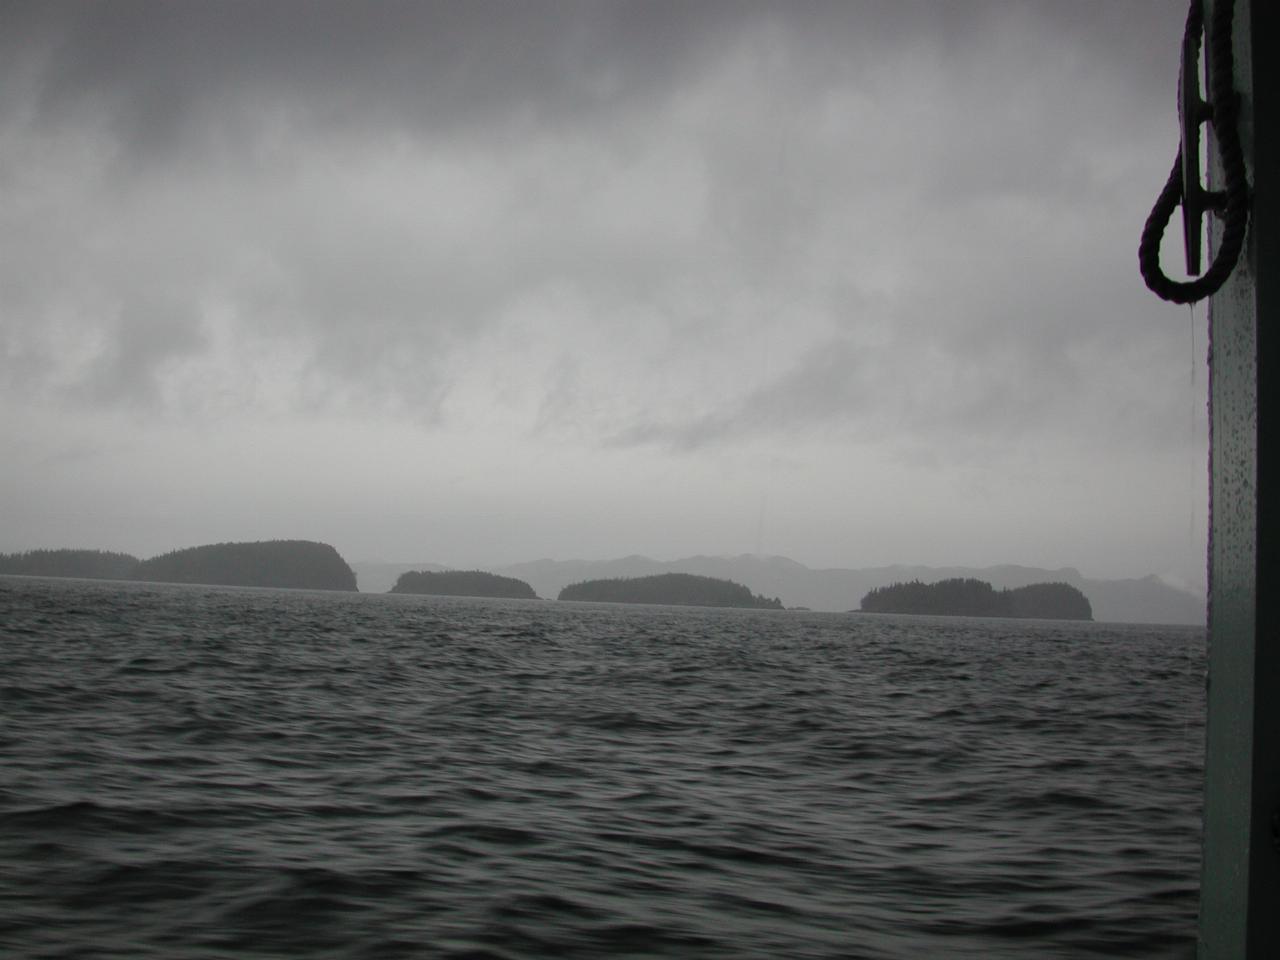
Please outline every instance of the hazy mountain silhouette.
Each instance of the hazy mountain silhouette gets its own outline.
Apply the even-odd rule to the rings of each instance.
[[[668,572],[683,572],[734,580],[761,594],[780,597],[787,607],[803,606],[819,611],[856,610],[862,597],[873,589],[912,579],[930,582],[952,578],[976,578],[990,583],[997,589],[1012,589],[1044,582],[1065,582],[1079,589],[1088,598],[1096,621],[1204,624],[1205,606],[1203,599],[1169,586],[1153,576],[1140,579],[1106,580],[1086,578],[1073,568],[1047,569],[1014,565],[962,567],[896,566],[854,569],[812,569],[786,557],[747,555],[724,557],[696,556],[665,562],[635,555],[607,561],[542,560],[491,568],[530,583],[540,596],[555,596],[567,584],[587,579],[645,576]]]
[[[731,580],[749,587],[755,593],[780,598],[787,607],[807,607],[817,611],[853,611],[870,590],[897,582],[917,580],[931,582],[951,578],[976,578],[990,583],[997,589],[1016,588],[1043,582],[1064,582],[1078,588],[1088,598],[1096,621],[1195,624],[1205,623],[1205,599],[1167,585],[1156,577],[1108,580],[1088,578],[1072,567],[1051,569],[1012,565],[981,567],[902,565],[868,568],[810,568],[786,557],[750,555],[731,557],[696,556],[670,561],[660,561],[637,555],[602,561],[544,559],[514,564],[485,566],[489,571],[526,580],[540,597],[556,597],[565,586],[585,580],[648,576],[676,571]],[[353,563],[363,591],[386,592],[401,573],[411,570],[449,569],[436,563]]]
[[[386,593],[392,589],[402,574],[413,571],[422,571],[441,572],[452,568],[435,563],[403,563],[380,561],[365,561],[349,563],[357,577],[358,588],[361,592],[374,593]]]

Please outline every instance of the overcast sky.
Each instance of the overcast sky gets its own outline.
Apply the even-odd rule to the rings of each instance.
[[[146,555],[202,542],[300,537],[331,542],[349,560],[431,561],[464,566],[549,558],[767,553],[822,567],[915,563],[1074,565],[1093,577],[1156,575],[1202,584],[1205,516],[1205,314],[1158,302],[1137,276],[1137,235],[1176,150],[1175,90],[1184,2],[468,2],[0,3],[0,550],[86,545]]]

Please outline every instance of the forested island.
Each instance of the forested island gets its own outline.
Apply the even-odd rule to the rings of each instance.
[[[569,585],[560,591],[558,599],[564,601],[582,601],[772,609],[783,609],[782,601],[752,594],[748,588],[733,581],[682,573],[667,573],[652,576],[591,580]]]
[[[19,553],[0,554],[0,574],[24,575],[28,576],[103,579],[129,579],[140,562],[138,558],[129,554],[89,549],[38,549]]]
[[[401,574],[389,593],[492,598],[537,599],[537,595],[529,584],[522,580],[481,571],[449,571],[427,572],[409,571]]]
[[[987,582],[969,578],[955,578],[928,585],[917,580],[873,589],[862,598],[860,612],[1051,619],[1093,620],[1090,602],[1080,590],[1066,583],[1042,583],[997,591]]]
[[[357,589],[356,575],[334,548],[327,544],[301,540],[275,540],[271,541],[214,544],[181,549],[140,562],[131,575],[132,579],[157,582],[353,591]]]
[[[143,561],[129,554],[89,549],[43,549],[0,555],[0,573],[31,576],[130,580],[198,584],[356,591],[356,576],[332,545],[302,540],[277,540],[273,541],[211,544],[177,550]]]

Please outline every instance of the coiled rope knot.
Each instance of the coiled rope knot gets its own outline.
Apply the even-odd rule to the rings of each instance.
[[[1169,176],[1143,228],[1138,252],[1140,272],[1147,286],[1162,299],[1178,303],[1193,303],[1216,292],[1234,269],[1243,246],[1248,220],[1248,184],[1237,125],[1238,96],[1233,86],[1232,17],[1235,0],[1216,0],[1208,33],[1210,51],[1208,84],[1211,109],[1209,115],[1224,172],[1224,191],[1211,197],[1215,201],[1210,207],[1223,218],[1223,234],[1209,269],[1201,276],[1188,281],[1175,281],[1164,275],[1159,262],[1160,244],[1174,209],[1185,202],[1183,180],[1183,150],[1186,145],[1181,143]],[[1202,0],[1191,0],[1184,38],[1198,52],[1203,26]]]

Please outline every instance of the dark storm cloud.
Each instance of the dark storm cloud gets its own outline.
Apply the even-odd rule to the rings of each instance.
[[[297,535],[347,537],[354,552],[476,563],[564,552],[701,552],[773,547],[759,533],[773,526],[798,559],[837,564],[968,559],[974,542],[1000,543],[998,560],[1040,558],[1147,573],[1181,550],[1167,530],[1186,530],[1185,486],[1166,483],[1185,459],[1204,477],[1188,434],[1188,321],[1147,296],[1133,265],[1138,230],[1172,156],[1182,0],[639,2],[0,2],[0,435],[6,550],[73,540],[145,553],[207,540]]]
[[[1113,298],[1131,272],[1131,236],[1114,240],[1104,207],[1133,192],[1135,158],[1168,124],[1147,103],[1157,95],[1152,59],[1174,60],[1165,43],[1136,42],[1132,24],[1168,21],[1169,3],[212,3],[5,4],[0,39],[0,133],[22,149],[0,160],[0,174],[32,200],[6,218],[18,227],[3,240],[10,291],[9,356],[98,402],[155,399],[183,356],[197,360],[229,341],[225,362],[251,364],[264,356],[252,337],[275,338],[283,358],[253,375],[261,382],[296,364],[301,397],[352,397],[437,414],[467,372],[467,349],[549,288],[569,287],[569,313],[544,318],[540,424],[592,421],[602,436],[650,441],[667,432],[681,448],[801,425],[875,420],[921,428],[1023,422],[1062,405],[1079,386],[1079,370],[1112,349],[1105,311],[1066,309],[1082,287]],[[773,325],[795,340],[770,373],[706,395],[686,354],[751,344]],[[644,391],[657,370],[686,370],[682,415],[655,417]],[[637,303],[661,340],[648,351],[609,353]],[[183,306],[141,321],[128,305],[158,301]],[[578,341],[585,326],[614,332],[600,336],[589,359]],[[1029,384],[1041,402],[1004,402]],[[599,414],[602,384],[616,395],[607,416]],[[570,376],[568,372],[613,367],[612,376]],[[797,299],[810,319],[792,328]]]
[[[923,48],[945,68],[991,36],[1012,29],[1028,29],[1027,62],[1043,56],[1033,32],[1050,32],[1067,51],[1084,46],[1106,58],[1108,69],[1124,70],[1135,54],[1119,21],[1150,22],[1169,2],[1078,4],[887,2],[703,3],[593,0],[542,2],[284,2],[65,2],[5,3],[3,54],[9,67],[35,71],[38,110],[44,118],[80,111],[107,111],[124,141],[143,156],[210,122],[224,122],[229,103],[251,112],[280,107],[299,111],[308,123],[371,126],[406,124],[437,133],[511,122],[526,127],[599,124],[640,102],[681,90],[744,31],[769,30],[787,71],[804,86],[821,87],[842,76],[864,77],[873,71],[884,77],[881,93],[890,95],[895,70],[883,61],[895,50]],[[974,103],[966,107],[979,120],[996,104]],[[1155,44],[1139,50],[1147,59],[1164,54]],[[1020,63],[990,64],[1005,74]]]
[[[36,70],[41,116],[53,119],[69,114],[105,110],[122,141],[144,158],[205,126],[237,118],[237,111],[295,111],[304,123],[369,129],[406,124],[438,136],[510,122],[522,127],[588,122],[650,92],[655,80],[676,87],[724,18],[725,10],[702,4],[513,3],[327,2],[46,4],[12,5],[6,15],[6,58]]]

